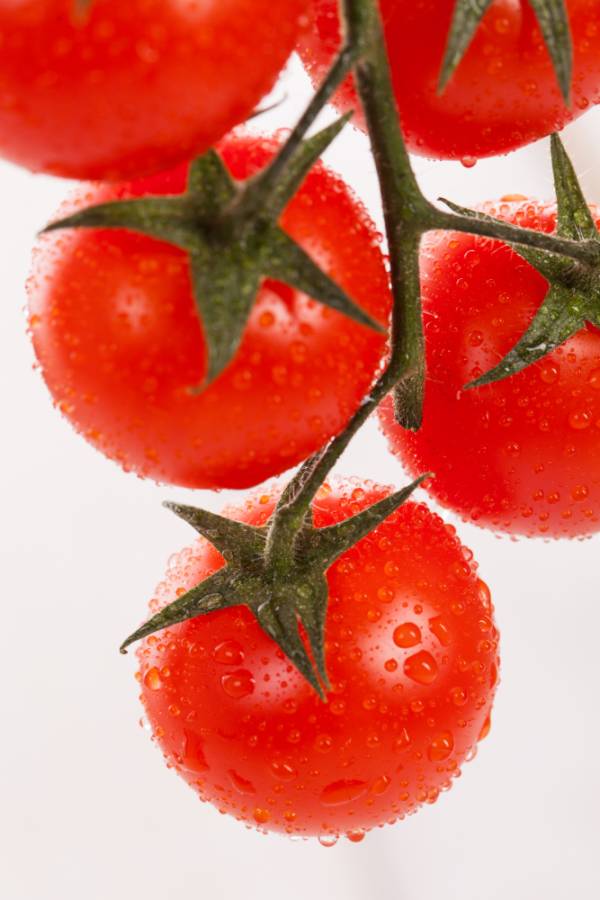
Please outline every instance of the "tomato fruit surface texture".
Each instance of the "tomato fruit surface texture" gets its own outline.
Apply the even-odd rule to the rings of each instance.
[[[469,160],[508,152],[559,129],[600,99],[600,0],[566,0],[573,35],[574,57],[572,100],[569,108],[564,104],[546,47],[529,4],[523,0],[495,0],[484,17],[468,51],[442,95],[436,91],[455,0],[380,0],[394,88],[409,151],[432,158]],[[321,81],[340,43],[337,0],[312,0],[312,27],[300,35],[298,50],[314,82]],[[336,102],[341,110],[356,109],[358,102],[352,81],[348,79],[339,91]],[[353,120],[364,129],[364,118],[359,108]]]
[[[504,244],[471,236],[437,232],[425,237],[420,255],[426,341],[427,373],[423,427],[414,435],[396,425],[389,399],[381,407],[380,418],[391,448],[412,472],[434,471],[436,475],[428,489],[438,501],[475,523],[514,534],[553,537],[589,535],[600,528],[600,333],[593,327],[585,328],[539,362],[498,383],[462,391],[462,386],[494,367],[524,333],[548,290],[545,279]],[[555,230],[556,206],[523,199],[485,204],[484,211],[526,227],[548,232]],[[598,226],[600,217],[593,209]]]
[[[21,0],[0,3],[0,155],[31,170],[81,179],[123,179],[162,170],[205,150],[235,125],[247,118],[263,95],[269,91],[294,45],[307,0],[126,0],[90,0],[85,12],[77,0]]]
[[[29,290],[33,342],[45,379],[59,408],[92,444],[126,468],[159,481],[200,488],[241,488],[256,484],[300,462],[341,430],[368,390],[385,349],[385,337],[321,305],[285,284],[264,281],[234,361],[207,389],[194,394],[205,373],[205,343],[192,296],[187,255],[174,246],[128,231],[83,229],[44,235],[37,250]],[[313,169],[281,218],[283,227],[373,316],[385,324],[390,304],[388,281],[376,231],[366,212],[339,178],[320,164]],[[132,184],[85,186],[74,198],[77,206],[148,194],[177,194],[184,190],[188,167],[184,166]],[[233,175],[241,179],[257,172],[272,156],[278,141],[247,136],[228,137],[220,152]]]
[[[332,686],[325,704],[260,628],[248,608],[236,607],[190,620],[147,638],[138,649],[141,696],[155,739],[169,764],[206,800],[241,820],[265,829],[299,835],[321,835],[324,843],[345,832],[356,841],[365,830],[403,817],[447,790],[488,729],[497,675],[497,637],[488,587],[478,578],[472,554],[461,545],[454,529],[421,504],[408,503],[332,565],[327,575],[330,597],[326,625],[326,662]],[[153,613],[220,567],[223,558],[203,539],[174,556],[149,608]],[[313,506],[315,525],[322,527],[340,521],[387,495],[390,489],[357,479],[323,486]],[[264,524],[273,510],[275,495],[257,493],[229,515],[252,524]]]

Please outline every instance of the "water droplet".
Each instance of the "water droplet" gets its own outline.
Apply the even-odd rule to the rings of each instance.
[[[290,763],[284,760],[273,760],[271,764],[271,770],[273,775],[278,779],[282,781],[293,781],[297,776],[297,771]]]
[[[339,839],[339,835],[329,834],[324,834],[319,836],[318,841],[322,846],[327,848],[332,847],[336,845]]]
[[[355,830],[347,832],[346,836],[348,840],[354,843],[361,842],[365,837],[365,832],[361,830]]]
[[[228,773],[231,782],[235,789],[242,794],[253,794],[257,792],[251,781],[245,778],[232,769]]]
[[[394,631],[393,636],[394,643],[401,648],[409,648],[421,643],[421,630],[416,624],[408,622],[398,626]]]
[[[468,697],[466,691],[461,687],[455,687],[451,689],[450,694],[452,701],[454,705],[459,707],[464,705],[467,701]]]
[[[484,740],[488,735],[491,729],[491,714],[488,714],[484,722],[478,737],[478,741]]]
[[[581,501],[587,498],[589,494],[589,489],[584,485],[576,485],[571,492],[572,499],[576,501]]]
[[[461,158],[460,162],[464,167],[469,169],[474,167],[477,163],[477,159],[472,156],[466,155]]]
[[[240,665],[244,660],[244,654],[243,649],[237,641],[233,640],[226,640],[215,646],[212,654],[215,661],[221,664],[228,665]]]
[[[376,779],[371,786],[370,793],[377,795],[385,793],[391,784],[391,780],[388,776],[384,775]]]
[[[438,673],[438,667],[436,662],[432,655],[426,651],[421,651],[405,659],[404,665],[404,673],[410,678],[419,684],[428,685],[434,682]]]
[[[431,631],[438,640],[442,646],[449,646],[452,642],[452,634],[447,622],[442,616],[438,616],[429,620],[429,626]]]
[[[321,802],[327,806],[335,806],[347,804],[359,798],[366,792],[367,786],[366,782],[357,780],[339,780],[328,785],[321,791]]]
[[[437,735],[432,741],[428,749],[428,756],[431,761],[442,761],[447,759],[451,754],[454,748],[454,739],[451,732],[446,731]]]
[[[241,669],[235,672],[224,675],[221,679],[221,684],[226,694],[235,699],[240,699],[253,693],[255,685],[254,679],[249,671]]]
[[[569,426],[575,430],[583,430],[588,428],[592,422],[592,414],[587,410],[574,410],[569,416]]]
[[[260,824],[265,824],[270,820],[271,816],[270,812],[265,809],[257,807],[253,812],[253,816],[256,822]]]
[[[558,379],[560,372],[559,368],[555,363],[547,362],[540,367],[539,376],[542,381],[547,384],[555,383]]]
[[[162,682],[159,671],[155,666],[149,669],[144,677],[144,683],[149,689],[154,691],[159,690],[162,686]]]

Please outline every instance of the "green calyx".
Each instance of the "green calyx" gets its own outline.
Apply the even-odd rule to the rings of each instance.
[[[312,137],[297,144],[283,166],[278,164],[278,157],[259,175],[245,183],[235,183],[213,149],[191,163],[186,193],[176,196],[152,197],[113,202],[90,207],[49,225],[45,231],[69,228],[114,228],[131,230],[176,245],[188,253],[195,301],[205,337],[208,358],[205,385],[215,379],[231,361],[240,343],[250,312],[263,279],[272,278],[286,283],[365,326],[380,332],[385,330],[347,295],[278,224],[282,212],[322,153],[340,132],[347,120],[345,116]],[[271,178],[271,172],[276,169],[278,178]]]
[[[284,492],[268,526],[255,527],[197,508],[170,503],[164,504],[188,523],[218,549],[225,559],[224,567],[168,605],[128,637],[121,646],[121,653],[133,642],[183,621],[234,606],[245,605],[252,611],[263,630],[272,638],[323,700],[329,686],[325,661],[325,625],[328,601],[328,587],[325,573],[336,559],[372,531],[407,500],[427,475],[355,515],[335,525],[316,529],[307,515],[299,515],[300,525],[291,531],[283,526],[281,513],[293,508],[301,514],[307,497],[300,487],[293,495]],[[275,557],[268,551],[274,544],[278,548]],[[306,639],[299,631],[301,625]]]
[[[551,59],[564,100],[568,104],[570,95],[572,71],[572,42],[568,16],[564,0],[529,0]],[[456,0],[451,27],[438,84],[438,91],[442,93],[467,50],[483,17],[492,4],[492,0]]]
[[[510,243],[511,248],[544,276],[549,283],[548,291],[530,326],[517,343],[495,367],[467,385],[466,388],[478,387],[507,378],[541,359],[582,329],[588,322],[600,327],[600,262],[588,263],[573,260],[544,250]],[[552,162],[557,202],[557,236],[582,243],[596,243],[600,252],[600,236],[570,160],[558,136],[554,134],[551,139]],[[444,200],[454,211],[495,222],[494,218],[481,213],[465,210]]]

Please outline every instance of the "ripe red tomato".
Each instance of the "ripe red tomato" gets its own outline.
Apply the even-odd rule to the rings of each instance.
[[[565,107],[552,66],[530,4],[513,0],[494,0],[458,69],[442,95],[436,91],[455,0],[380,0],[395,92],[409,151],[433,158],[466,160],[506,153],[561,128],[600,98],[600,0],[566,0],[573,35],[574,59],[571,108]],[[336,0],[313,0],[312,28],[300,36],[298,50],[314,82],[322,79],[340,43]],[[336,97],[339,109],[357,108],[357,97],[351,80],[347,80]],[[364,128],[364,119],[360,110],[354,120]]]
[[[24,0],[0,4],[0,155],[32,170],[81,179],[122,179],[158,171],[203,152],[233,126],[246,119],[262,96],[269,91],[294,45],[307,0],[223,0],[208,3],[195,0],[90,0],[87,12],[78,11],[78,0]]]
[[[139,650],[141,696],[154,736],[168,763],[205,799],[234,817],[263,829],[299,835],[318,835],[327,844],[343,833],[358,841],[365,830],[403,817],[448,788],[489,728],[490,713],[497,677],[497,637],[488,587],[478,578],[471,552],[462,547],[454,529],[421,504],[408,503],[343,556],[327,572],[330,594],[326,628],[326,660],[332,688],[324,704],[259,626],[247,607],[237,607],[190,620],[145,639]],[[149,607],[154,612],[222,566],[222,558],[206,541],[200,540],[175,556]],[[313,506],[316,526],[334,524],[387,495],[391,489],[356,480],[322,488]],[[273,493],[254,496],[230,516],[252,524],[265,524],[277,499]]]
[[[70,230],[41,238],[29,287],[32,340],[47,384],[58,407],[92,444],[126,468],[156,480],[199,488],[246,488],[299,463],[341,430],[369,388],[385,348],[385,338],[276,281],[264,281],[236,357],[220,377],[198,395],[189,390],[202,382],[205,369],[205,344],[192,297],[187,255],[176,247],[138,234],[112,230]],[[316,165],[283,215],[282,225],[358,303],[384,324],[390,305],[388,280],[374,225],[341,180],[323,166]],[[145,194],[178,194],[185,189],[187,165],[131,184],[86,186],[74,198],[78,206]],[[236,178],[256,173],[272,156],[278,141],[238,135],[227,139],[221,155]]]
[[[600,334],[595,328],[583,329],[551,354],[510,378],[494,384],[462,391],[462,386],[495,366],[526,330],[548,289],[545,279],[504,244],[468,235],[433,233],[424,238],[421,255],[421,273],[426,335],[427,375],[423,426],[417,434],[405,432],[395,422],[390,400],[381,407],[381,423],[393,451],[412,472],[434,471],[436,475],[428,490],[442,504],[458,512],[463,518],[513,534],[554,537],[586,535],[600,529]],[[529,228],[550,232],[556,227],[556,206],[528,200],[506,198],[498,204],[485,204],[485,211]],[[594,209],[595,222],[600,225],[600,214]]]

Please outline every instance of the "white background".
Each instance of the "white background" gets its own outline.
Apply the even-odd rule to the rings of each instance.
[[[133,675],[135,660],[118,655],[118,642],[144,615],[146,603],[170,553],[191,539],[190,530],[159,506],[162,499],[180,497],[218,508],[230,497],[163,489],[125,474],[86,445],[54,411],[34,364],[25,330],[24,291],[34,233],[49,219],[69,185],[0,164],[0,342],[2,415],[0,671],[0,896],[5,900],[179,900],[184,898],[285,900],[454,900],[591,900],[600,896],[598,807],[599,799],[599,539],[574,543],[513,542],[461,524],[462,539],[477,553],[482,575],[492,588],[502,635],[502,678],[490,735],[452,792],[403,823],[371,833],[360,846],[341,840],[334,849],[251,832],[207,806],[169,772],[138,722],[141,712]],[[442,193],[466,204],[514,191],[546,198],[552,195],[547,141],[505,158],[477,163],[476,168],[414,160],[425,190],[433,198]],[[371,422],[342,460],[338,470],[401,485],[406,479]],[[592,112],[566,132],[566,142],[591,200],[600,201],[600,110]],[[346,176],[379,220],[376,189],[365,139],[349,130],[328,154],[329,162]],[[274,95],[289,94],[288,102],[255,124],[262,128],[291,123],[307,97],[307,81],[294,63]]]

